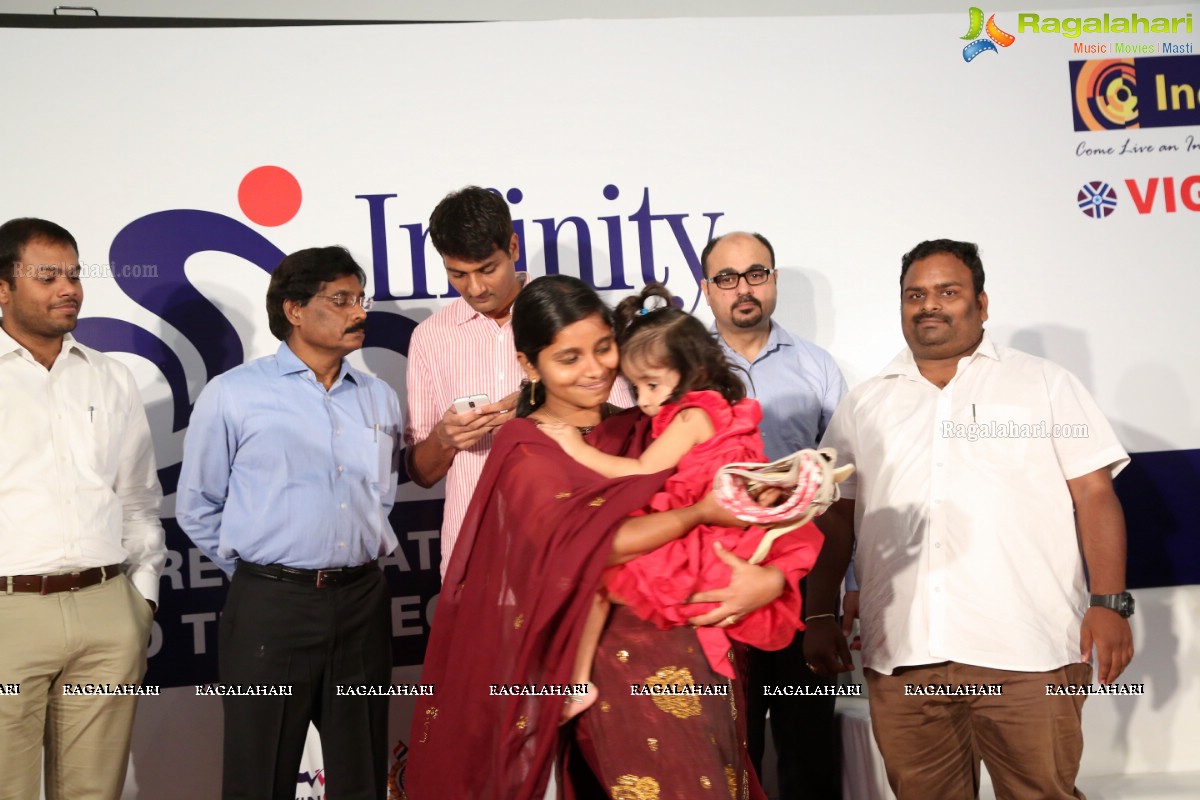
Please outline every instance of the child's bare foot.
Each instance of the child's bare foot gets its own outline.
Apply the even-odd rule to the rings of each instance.
[[[594,685],[589,682],[581,685],[586,687],[586,691],[581,693],[575,693],[568,695],[564,703],[560,724],[564,724],[583,713],[597,701],[598,693]]]

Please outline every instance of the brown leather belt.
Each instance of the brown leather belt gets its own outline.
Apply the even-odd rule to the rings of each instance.
[[[373,571],[378,570],[378,561],[371,561],[358,566],[326,569],[301,569],[276,564],[264,565],[239,560],[236,565],[236,572],[244,572],[275,580],[312,586],[319,589],[349,585]]]
[[[71,573],[48,575],[30,575],[0,576],[0,591],[10,594],[15,592],[34,593],[44,595],[68,591],[77,591],[117,577],[122,571],[120,564],[101,567],[96,567]]]

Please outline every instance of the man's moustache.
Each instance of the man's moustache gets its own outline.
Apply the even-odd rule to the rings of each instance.
[[[350,334],[348,333],[361,332],[359,331],[365,332],[367,326],[367,322],[364,318],[364,320],[346,329],[345,333]]]

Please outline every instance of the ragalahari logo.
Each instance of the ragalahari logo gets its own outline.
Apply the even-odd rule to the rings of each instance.
[[[1015,41],[1015,37],[999,28],[995,21],[995,13],[988,17],[985,26],[983,10],[973,6],[969,10],[969,31],[960,39],[971,40],[963,49],[963,60],[968,63],[984,52],[998,52],[997,47],[1008,47]],[[981,33],[986,33],[986,37],[981,37]]]

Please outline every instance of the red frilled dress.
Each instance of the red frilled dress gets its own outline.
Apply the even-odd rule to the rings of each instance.
[[[667,473],[606,480],[576,463],[528,420],[507,422],[497,437],[466,516],[444,580],[422,672],[422,683],[434,684],[433,696],[418,697],[410,735],[406,793],[411,800],[541,800],[557,755],[565,753],[559,785],[565,799],[690,800],[703,796],[764,799],[745,749],[744,683],[714,673],[702,652],[694,630],[683,625],[662,631],[617,605],[600,640],[592,677],[601,698],[572,724],[559,728],[562,696],[493,695],[491,686],[568,684],[576,651],[617,530],[627,516],[645,506],[667,479]],[[588,439],[609,454],[637,457],[648,443],[649,419],[635,409],[606,420]],[[630,687],[656,684],[726,687],[727,693],[680,696],[636,696]],[[798,575],[790,575],[783,600],[797,592]]]
[[[761,526],[746,529],[700,526],[684,536],[634,560],[605,571],[605,585],[616,600],[661,629],[687,624],[688,619],[710,610],[715,604],[683,604],[684,599],[697,592],[728,586],[732,572],[712,548],[715,541],[745,560],[749,558],[766,532]],[[678,402],[666,406],[653,418],[652,437],[657,439],[683,409],[700,408],[710,417],[716,433],[687,453],[660,492],[651,497],[647,510],[656,512],[691,506],[711,490],[714,474],[723,465],[734,462],[767,462],[758,426],[763,416],[758,401],[749,398],[731,405],[716,391],[698,391],[685,394]],[[732,678],[734,673],[728,655],[730,638],[764,650],[779,650],[788,645],[801,625],[800,594],[789,592],[778,600],[753,612],[731,626],[698,628],[699,639],[713,670]],[[822,533],[811,523],[776,540],[764,563],[778,567],[788,575],[805,575],[811,570],[823,541]]]

